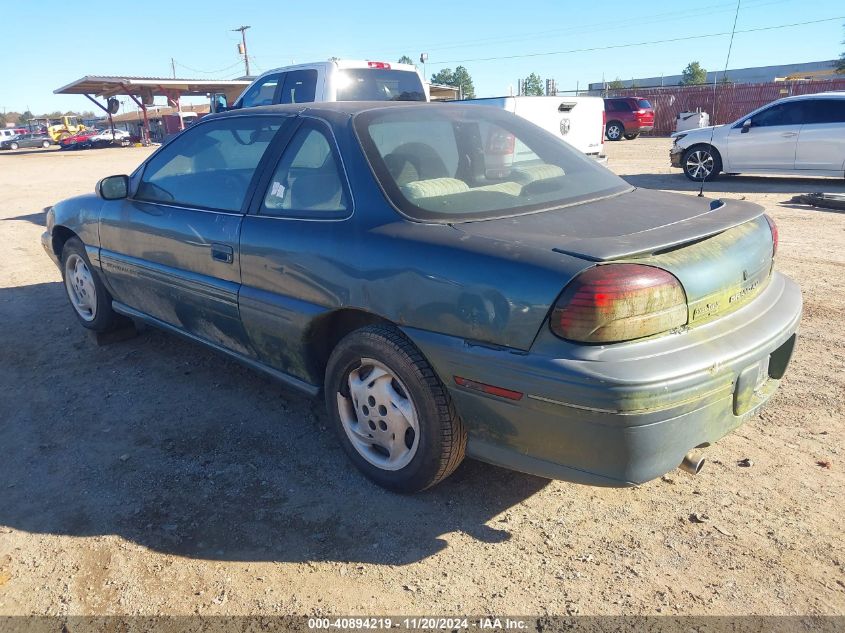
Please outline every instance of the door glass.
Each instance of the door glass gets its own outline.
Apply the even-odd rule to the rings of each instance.
[[[228,211],[240,211],[254,172],[269,144],[282,124],[283,118],[257,117],[230,117],[194,126],[175,139],[151,159],[146,166],[136,197],[141,200]]]
[[[267,76],[251,86],[241,101],[240,107],[246,108],[248,107],[270,105],[274,103],[274,98],[279,82],[283,75],[278,74]]]
[[[312,69],[306,70],[292,71],[287,73],[281,95],[280,102],[284,104],[293,103],[306,103],[314,101],[316,91],[317,75],[317,71]]]
[[[788,102],[775,105],[757,114],[752,117],[752,127],[764,127],[794,125],[799,125],[805,122],[804,107],[804,102]]]
[[[820,99],[807,101],[810,112],[807,123],[845,123],[845,99]]]
[[[291,140],[271,180],[264,200],[262,215],[280,215],[303,214],[316,217],[336,217],[347,212],[348,205],[338,161],[326,135],[314,126],[307,125],[300,128]]]

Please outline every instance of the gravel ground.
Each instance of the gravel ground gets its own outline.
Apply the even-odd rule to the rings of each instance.
[[[0,153],[0,448],[0,614],[524,614],[845,614],[845,554],[841,499],[845,474],[845,214],[791,207],[786,201],[795,193],[819,190],[845,192],[845,181],[730,176],[708,186],[708,195],[749,199],[764,205],[780,226],[778,268],[802,284],[806,307],[798,349],[781,388],[764,413],[707,451],[708,464],[697,478],[676,471],[635,489],[600,489],[544,480],[469,461],[437,489],[412,497],[392,495],[372,486],[350,467],[329,430],[322,406],[195,345],[150,329],[131,340],[100,347],[77,325],[64,296],[59,273],[41,250],[42,208],[59,199],[91,190],[98,177],[129,171],[148,155],[148,149],[128,148],[84,152],[24,151]],[[642,139],[608,144],[610,166],[636,186],[693,193],[696,187],[668,165],[668,139]]]

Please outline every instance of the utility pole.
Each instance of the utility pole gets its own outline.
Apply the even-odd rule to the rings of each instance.
[[[245,35],[245,31],[252,27],[243,25],[238,28],[231,30],[234,32],[241,32],[242,38],[242,43],[239,47],[239,51],[244,57],[245,68],[246,76],[250,75],[249,61],[246,40]]]
[[[171,58],[172,76],[173,79],[177,78],[176,77],[175,62],[174,58]]]

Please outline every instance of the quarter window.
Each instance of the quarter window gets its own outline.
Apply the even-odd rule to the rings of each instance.
[[[348,204],[341,169],[329,139],[324,132],[307,122],[296,132],[285,151],[269,184],[261,212],[266,215],[321,217],[326,218],[336,217],[347,214]]]
[[[141,200],[236,212],[242,208],[250,182],[261,159],[282,123],[278,117],[230,117],[192,127],[163,148],[146,165],[136,197]]]

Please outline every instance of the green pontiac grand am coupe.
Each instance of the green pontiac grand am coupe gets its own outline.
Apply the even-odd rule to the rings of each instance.
[[[694,450],[714,442],[754,415],[778,386],[792,354],[802,309],[799,287],[773,269],[778,240],[776,226],[758,205],[637,189],[536,126],[504,111],[457,104],[335,103],[254,108],[205,117],[155,152],[133,174],[105,177],[92,193],[60,202],[48,211],[43,247],[61,269],[68,298],[82,326],[104,332],[132,318],[207,345],[314,397],[322,393],[339,438],[354,465],[376,483],[396,491],[420,491],[448,477],[466,456],[541,476],[603,486],[635,486],[677,467],[696,473],[704,460]]]

